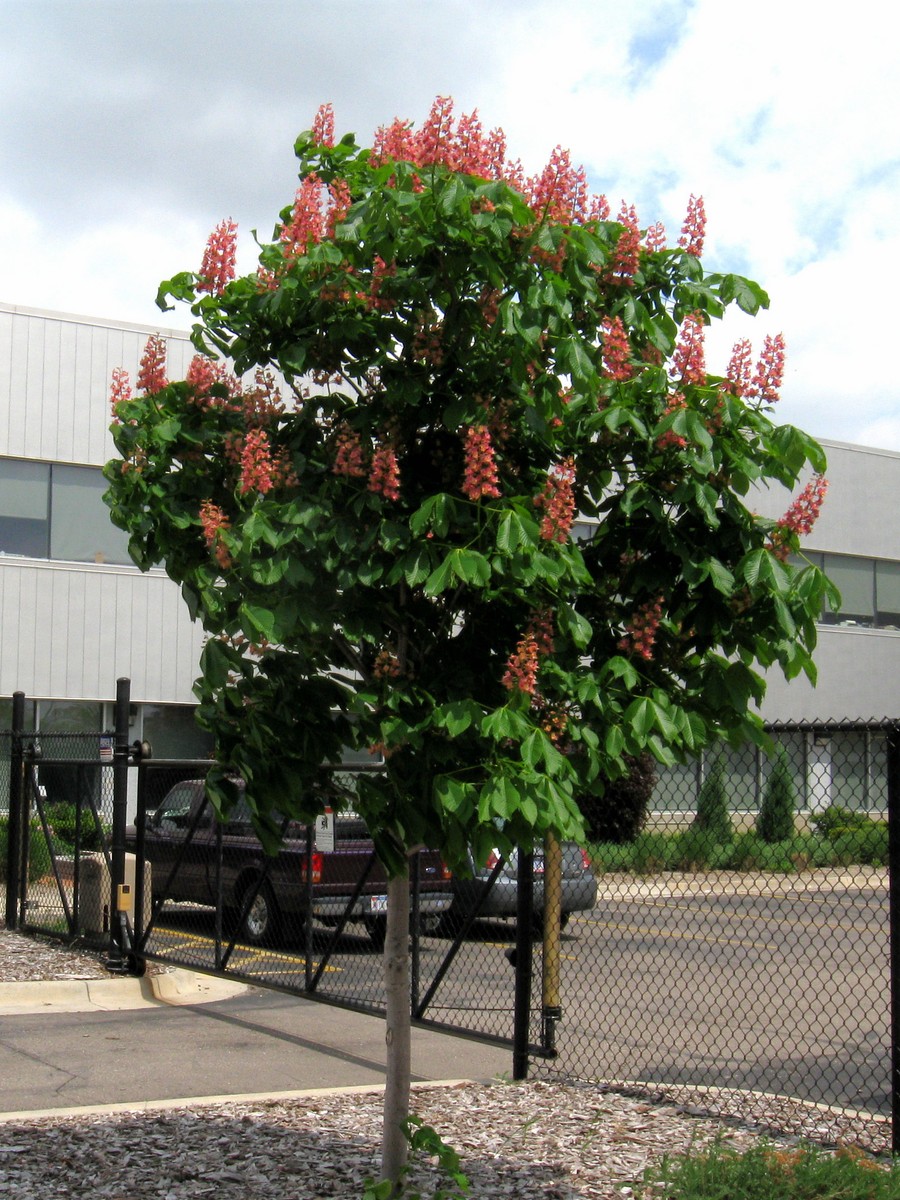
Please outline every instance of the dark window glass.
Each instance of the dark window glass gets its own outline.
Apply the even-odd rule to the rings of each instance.
[[[111,523],[109,510],[102,499],[107,485],[100,469],[62,464],[53,464],[51,478],[50,557],[56,560],[122,564],[130,562],[127,547],[127,535]]]
[[[846,626],[872,627],[875,623],[874,560],[826,553],[825,557],[825,572],[841,594],[841,602],[838,612],[826,608],[822,618],[825,623]]]
[[[48,464],[9,459],[0,459],[0,553],[45,558],[49,557],[49,482],[50,470]]]
[[[880,628],[900,629],[900,562],[877,561],[875,569],[876,585],[877,623]]]

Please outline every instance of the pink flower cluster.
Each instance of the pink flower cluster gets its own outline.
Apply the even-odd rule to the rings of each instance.
[[[201,506],[199,516],[207,546],[212,550],[219,566],[226,570],[231,564],[231,558],[222,536],[223,532],[231,526],[224,511],[210,500],[205,500]]]
[[[399,465],[394,445],[388,440],[377,446],[373,455],[368,484],[369,491],[391,501],[397,501],[400,497],[400,476]]]
[[[272,489],[275,483],[273,468],[274,466],[268,434],[262,429],[249,430],[243,440],[241,454],[241,472],[239,486],[241,494],[254,490],[263,495]]]
[[[132,397],[129,374],[121,368],[114,368],[112,372],[109,398],[111,411],[113,418],[118,421],[119,417],[117,406],[121,403],[130,401]]]
[[[535,694],[539,664],[539,651],[534,634],[526,632],[519,641],[515,651],[509,658],[501,682],[508,691],[520,690],[531,695]]]
[[[785,339],[780,333],[773,337],[767,336],[754,371],[751,364],[751,346],[748,339],[741,339],[734,346],[727,370],[728,389],[736,396],[769,404],[777,402],[784,375],[785,357]]]
[[[501,681],[508,691],[519,690],[535,696],[537,685],[537,678],[541,659],[553,653],[554,620],[552,610],[542,609],[534,612],[531,620],[516,648],[507,661],[506,668]]]
[[[750,385],[749,394],[763,403],[775,403],[779,398],[779,392],[783,381],[785,360],[785,341],[781,333],[773,337],[767,336]]]
[[[666,249],[667,245],[667,240],[665,228],[662,222],[657,222],[647,228],[644,245],[649,252],[658,252]]]
[[[531,205],[544,219],[556,223],[567,223],[583,220],[587,211],[588,200],[586,174],[583,167],[573,167],[568,151],[557,145],[547,165],[541,173],[528,181]]]
[[[343,423],[338,430],[335,439],[335,457],[332,472],[337,475],[350,478],[364,478],[367,474],[363,447],[359,436],[347,423]]]
[[[221,221],[209,236],[198,277],[197,290],[215,295],[221,295],[226,285],[235,278],[237,224],[230,219]]]
[[[496,498],[501,495],[496,461],[490,432],[485,425],[467,428],[465,436],[464,449],[464,476],[462,486],[463,493],[469,500],[476,501],[483,498]]]
[[[165,339],[156,333],[148,338],[140,363],[136,388],[146,394],[152,394],[165,388],[168,384],[166,361],[167,353]]]
[[[368,309],[375,310],[389,311],[396,307],[395,301],[381,295],[381,290],[385,280],[391,278],[396,275],[396,263],[387,264],[381,256],[376,254],[374,258],[369,289],[368,293],[359,293],[358,298],[362,300]]]
[[[697,312],[687,315],[682,324],[673,356],[671,373],[673,378],[684,384],[693,384],[704,385],[707,381],[704,346],[705,328],[701,314]]]
[[[828,480],[822,476],[814,476],[802,490],[778,523],[778,528],[801,537],[810,533],[817,519],[828,490]]]
[[[606,271],[606,277],[609,282],[623,286],[631,286],[639,265],[640,253],[640,232],[636,211],[633,205],[629,206],[623,201],[617,219],[622,228],[611,260]]]
[[[627,624],[625,633],[618,643],[618,648],[625,653],[635,654],[646,660],[652,659],[655,640],[662,617],[662,596],[640,606]]]
[[[679,240],[679,246],[689,254],[697,258],[701,258],[705,237],[706,215],[702,196],[696,198],[692,193],[690,197],[686,217]]]
[[[311,129],[313,141],[323,147],[330,148],[334,146],[334,137],[335,127],[333,107],[331,103],[323,103],[318,109]]]
[[[607,316],[602,321],[603,340],[602,357],[604,378],[618,381],[626,381],[632,377],[633,369],[630,362],[631,348],[622,320],[617,316],[611,318]]]
[[[536,508],[543,512],[540,533],[541,539],[563,543],[567,540],[576,515],[574,484],[576,476],[574,460],[568,459],[552,468],[539,495],[533,501]]]
[[[687,440],[681,435],[670,429],[661,435],[656,441],[657,448],[661,450],[669,448],[681,449],[687,445]],[[687,407],[687,402],[682,394],[676,392],[670,396],[667,402],[664,415],[667,416],[676,411]]]
[[[229,406],[229,401],[221,397],[209,395],[210,390],[214,384],[220,383],[226,386],[231,402],[231,407],[239,407],[234,403],[240,392],[240,381],[220,362],[200,354],[193,356],[186,375],[186,382],[190,385],[192,402],[204,412]]]
[[[740,398],[748,394],[751,384],[752,370],[751,344],[749,339],[743,338],[734,344],[727,370],[728,390],[734,395]]]

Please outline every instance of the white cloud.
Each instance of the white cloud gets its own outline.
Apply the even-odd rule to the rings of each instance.
[[[899,101],[892,28],[895,7],[884,0],[861,0],[850,19],[832,18],[797,0],[631,0],[571,0],[563,6],[549,0],[446,0],[441,4],[354,0],[335,6],[242,0],[169,4],[99,0],[75,9],[45,0],[6,0],[0,7],[0,181],[0,297],[10,302],[162,323],[153,303],[159,278],[198,263],[208,229],[225,215],[240,222],[244,255],[251,258],[250,227],[268,236],[278,209],[290,201],[294,184],[292,140],[324,99],[333,101],[340,130],[356,129],[362,139],[396,115],[422,120],[435,93],[455,95],[458,111],[477,107],[486,126],[503,125],[512,151],[534,172],[559,142],[588,167],[593,188],[636,204],[643,223],[662,218],[675,240],[691,193],[705,195],[709,224],[705,261],[710,269],[742,271],[759,280],[772,294],[772,310],[751,323],[737,318],[711,340],[709,359],[723,369],[734,337],[785,332],[789,367],[779,416],[817,434],[846,440],[892,438],[900,415],[900,389],[887,365],[894,338],[892,304],[900,257],[895,215],[900,158],[900,127],[889,118]]]

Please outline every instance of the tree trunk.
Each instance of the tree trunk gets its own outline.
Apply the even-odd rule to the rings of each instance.
[[[402,1169],[407,1161],[408,1144],[401,1125],[409,1116],[411,1024],[410,1019],[409,947],[409,872],[388,882],[387,924],[384,951],[384,971],[386,1002],[386,1079],[384,1099],[381,1178],[391,1180],[396,1190]]]

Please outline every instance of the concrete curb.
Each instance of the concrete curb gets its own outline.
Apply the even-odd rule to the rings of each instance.
[[[273,1092],[228,1094],[148,1101],[129,1102],[0,1113],[0,1124],[32,1121],[47,1118],[72,1118],[94,1116],[162,1112],[188,1107],[219,1106],[229,1104],[246,1104],[279,1103],[331,1096],[384,1094],[384,1084],[307,1089]],[[495,1081],[464,1079],[450,1079],[420,1082],[412,1085],[412,1092],[442,1088],[457,1088],[476,1083],[491,1086]]]
[[[120,1011],[165,1005],[174,1006],[210,1003],[235,997],[251,990],[248,985],[231,980],[177,968],[139,978],[134,977],[0,983],[0,1015],[24,1015],[49,1012],[64,1013],[103,1011]]]

